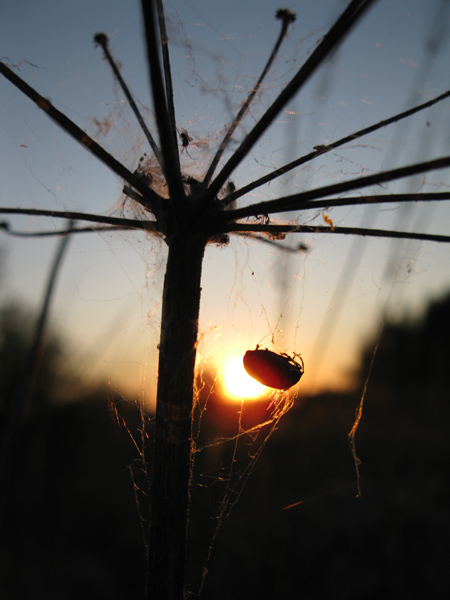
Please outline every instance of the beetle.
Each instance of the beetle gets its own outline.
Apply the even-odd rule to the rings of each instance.
[[[247,350],[243,358],[244,368],[249,375],[264,385],[274,388],[283,390],[287,390],[298,382],[303,374],[304,370],[304,366],[303,361],[299,355],[290,356],[286,354],[278,354],[267,349],[259,349],[257,345],[256,350]],[[298,356],[299,361],[295,360]]]

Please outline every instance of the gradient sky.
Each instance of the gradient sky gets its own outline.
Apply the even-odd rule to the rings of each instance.
[[[260,344],[302,354],[306,365],[304,390],[345,385],[356,365],[357,350],[376,332],[382,314],[420,314],[426,302],[450,290],[450,249],[447,245],[379,240],[363,242],[328,235],[287,239],[290,246],[304,240],[310,248],[307,254],[287,255],[265,244],[235,237],[227,248],[209,247],[204,261],[200,355],[209,363]],[[381,0],[283,112],[232,177],[238,187],[313,149],[450,90],[449,11],[441,0]],[[92,36],[101,30],[109,36],[111,49],[150,126],[152,115],[139,2],[120,0],[43,0],[39,2],[4,1],[0,34],[2,60],[134,171],[143,152],[150,152],[100,49],[94,47]],[[124,381],[132,382],[133,391],[154,389],[165,244],[140,233],[128,233],[76,235],[71,242],[59,281],[52,318],[73,346],[73,362],[89,373],[92,365],[105,371],[112,384],[125,392]],[[175,0],[166,4],[178,128],[187,129],[194,143],[182,157],[184,171],[194,176],[204,173],[224,130],[264,66],[280,28],[273,15],[280,4],[271,0],[223,1]],[[0,80],[0,206],[120,214],[122,182],[53,123],[6,80]],[[241,199],[246,204],[449,154],[450,137],[448,100],[401,125],[388,127],[327,155]],[[298,17],[237,139],[248,130],[290,80],[347,3],[342,1],[306,0],[290,4]],[[18,239],[0,233],[1,299],[14,298],[39,307],[57,240]],[[449,234],[450,205],[433,203],[427,206],[336,209],[329,214],[335,224],[392,228]],[[366,192],[446,191],[450,183],[447,170]],[[7,217],[13,229],[24,231],[61,228],[64,223],[54,219]],[[298,222],[324,224],[321,210],[287,215]]]

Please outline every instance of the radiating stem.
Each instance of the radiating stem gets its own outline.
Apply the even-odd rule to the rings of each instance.
[[[81,220],[89,222],[103,223],[131,229],[151,231],[158,233],[158,225],[156,221],[129,219],[70,211],[60,211],[40,209],[36,209],[6,208],[0,207],[0,214],[29,215],[77,220]]]
[[[224,232],[231,233],[254,232],[263,233],[265,232],[270,235],[276,235],[297,233],[310,234],[362,235],[363,236],[388,238],[409,239],[446,243],[450,243],[450,236],[435,234],[395,231],[380,229],[361,228],[355,227],[326,226],[292,225],[287,224],[283,225],[232,223],[228,227],[224,227]]]
[[[316,200],[314,202],[308,201],[299,202],[295,204],[295,211],[303,211],[324,209],[328,210],[336,207],[379,204],[393,204],[420,202],[443,201],[450,201],[450,191],[448,192],[416,193],[368,195],[364,196],[345,197],[336,199]],[[278,210],[281,212],[289,212],[292,208]],[[268,214],[259,212],[257,214]]]
[[[153,0],[141,0],[146,37],[148,62],[150,74],[151,88],[154,105],[155,113],[164,165],[164,173],[169,190],[169,197],[174,206],[173,217],[180,218],[185,211],[184,199],[185,195],[180,168],[178,148],[174,135],[168,108],[166,92],[163,81],[155,23]]]
[[[225,150],[229,143],[234,132],[244,116],[259,89],[277,54],[282,42],[286,35],[290,23],[296,20],[295,14],[288,10],[280,9],[276,14],[276,18],[281,19],[282,23],[280,33],[270,56],[258,80],[246,100],[245,100],[222,141],[213,159],[204,179],[203,184],[208,186],[220,160]]]
[[[162,0],[156,0],[156,3],[160,33],[161,44],[163,63],[165,85],[167,106],[171,129],[175,144],[177,144],[177,138],[175,110],[173,99],[173,91],[170,60],[169,54],[168,39],[165,22],[165,14]],[[178,161],[179,159],[179,153],[177,152]]]
[[[448,192],[419,193],[413,194],[395,194],[360,196],[321,200],[312,202],[306,201],[297,203],[294,208],[298,211],[328,209],[337,207],[376,204],[396,204],[418,202],[450,201],[450,191]],[[39,209],[0,208],[0,214],[28,215],[45,216],[55,218],[67,218],[107,224],[112,226],[106,230],[120,229],[143,230],[159,235],[158,222],[111,217],[68,211],[54,211]],[[221,224],[225,219],[229,221],[229,217],[226,213],[222,218],[215,220],[215,226],[211,227],[211,236],[215,233],[256,231],[277,233],[275,231],[292,231],[292,225],[281,226],[288,229],[275,229],[280,226],[274,224],[253,224],[229,222]],[[0,223],[4,230],[12,235],[45,236],[64,234],[64,231],[42,232],[23,234],[11,231],[6,223]],[[99,231],[102,229],[86,228],[83,231]],[[82,228],[76,228],[71,233],[82,232]],[[325,232],[330,230],[325,227]],[[284,212],[280,208],[278,212]]]
[[[425,103],[403,112],[346,136],[330,144],[318,146],[315,150],[254,181],[236,191],[224,198],[224,202],[230,202],[271,181],[281,176],[287,172],[312,160],[318,156],[321,156],[345,144],[353,141],[386,126],[404,119],[433,105],[445,99],[450,97],[450,90],[441,95]]]
[[[382,183],[434,170],[450,167],[450,156],[441,158],[379,173],[323,187],[297,194],[255,204],[234,210],[226,211],[215,218],[214,222],[222,222],[228,220],[234,220],[251,216],[266,215],[278,213],[307,208],[306,203],[316,199],[343,193],[349,191],[360,189],[373,185],[378,185]],[[339,200],[335,200],[337,207]],[[334,202],[330,200],[330,205]],[[312,203],[311,207],[316,206]]]
[[[316,70],[330,51],[337,47],[338,43],[343,39],[357,20],[375,0],[352,0],[346,9],[322,40],[319,45],[291,81],[283,90],[278,97],[246,137],[222,169],[216,178],[211,184],[208,193],[209,198],[215,197],[233,171],[247,155],[257,141],[270,126],[278,114]]]
[[[8,223],[0,223],[0,227],[9,235],[17,237],[35,238],[54,237],[67,235],[67,230],[61,230],[41,231],[35,232],[11,230]],[[71,230],[71,234],[72,236],[77,233],[95,233],[119,231],[123,231],[124,227],[110,226],[91,226],[89,227],[78,227]]]
[[[40,108],[72,137],[80,143],[118,175],[141,193],[146,203],[144,206],[155,214],[158,215],[161,198],[132,173],[121,163],[105,150],[86,133],[65,115],[57,109],[47,100],[18,76],[4,64],[0,62],[0,73],[8,79],[21,91],[27,96]]]
[[[94,42],[102,47],[104,54],[128,101],[138,121],[140,126],[148,141],[161,167],[163,166],[161,153],[140,112],[127,85],[123,79],[119,70],[108,48],[108,39],[105,34],[99,33],[94,36]]]

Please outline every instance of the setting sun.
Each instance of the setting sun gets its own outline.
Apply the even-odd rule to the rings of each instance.
[[[235,357],[228,361],[224,367],[222,373],[222,382],[224,390],[228,397],[235,400],[258,398],[263,395],[270,393],[270,388],[261,384],[247,374],[244,368],[242,357]]]

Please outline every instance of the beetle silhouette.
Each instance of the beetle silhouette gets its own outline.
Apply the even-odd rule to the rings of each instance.
[[[244,368],[248,374],[262,384],[276,389],[287,390],[298,382],[303,374],[304,370],[303,360],[299,356],[300,362],[298,362],[293,358],[286,354],[278,354],[267,349],[259,349],[258,347],[254,350],[248,350],[243,357]]]

